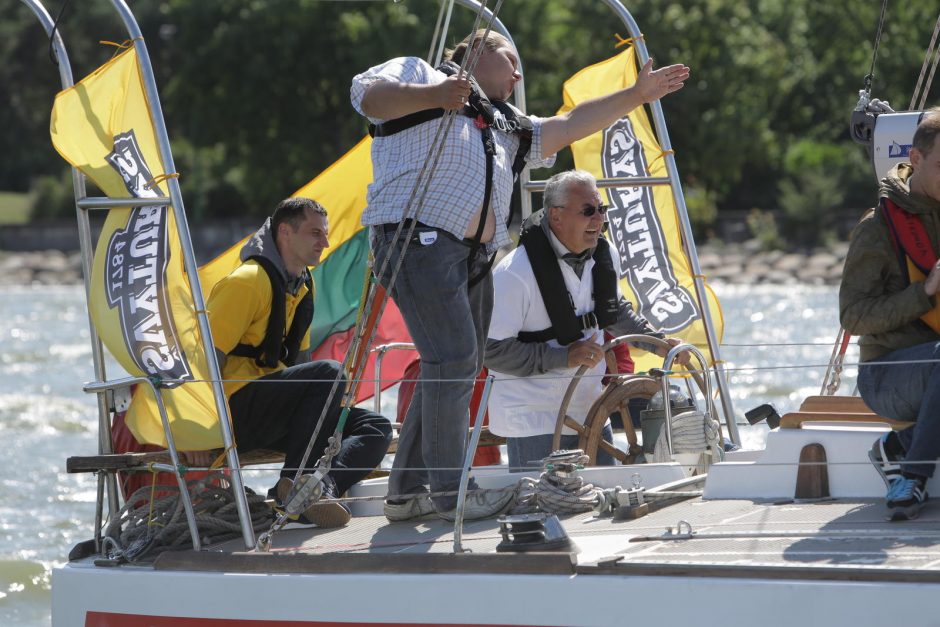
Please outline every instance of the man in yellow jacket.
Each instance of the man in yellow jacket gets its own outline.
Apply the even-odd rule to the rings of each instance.
[[[304,198],[292,198],[282,201],[271,216],[241,250],[241,264],[213,288],[207,304],[209,320],[229,403],[237,446],[242,450],[274,449],[287,455],[280,479],[269,494],[283,502],[290,490],[291,482],[320,417],[331,387],[342,367],[336,361],[310,361],[310,324],[313,316],[314,286],[309,267],[318,265],[323,250],[329,246],[327,211],[317,202]],[[351,517],[346,506],[328,499],[336,498],[378,466],[387,451],[392,436],[388,419],[361,408],[353,408],[346,419],[340,453],[332,460],[332,470],[323,481],[324,498],[307,509],[300,521],[324,527],[343,526]],[[312,471],[336,428],[340,412],[341,386],[333,399],[305,468]]]

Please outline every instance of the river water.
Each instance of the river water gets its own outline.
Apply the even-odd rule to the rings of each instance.
[[[82,383],[94,379],[82,287],[62,287],[0,287],[0,435],[7,448],[0,458],[0,625],[40,626],[50,624],[51,569],[64,561],[73,544],[93,536],[95,489],[93,475],[66,475],[64,462],[69,455],[90,455],[96,451],[96,402],[81,392]],[[728,364],[729,383],[737,415],[764,402],[773,403],[780,414],[796,409],[803,396],[818,393],[837,330],[837,295],[834,287],[788,286],[715,286],[724,310],[726,326],[722,356]],[[763,434],[759,429],[744,433],[746,447],[758,445]],[[854,369],[848,370],[842,391],[854,389]],[[847,364],[858,360],[854,346],[847,357]]]

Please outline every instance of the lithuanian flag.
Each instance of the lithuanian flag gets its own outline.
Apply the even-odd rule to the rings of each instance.
[[[315,310],[311,333],[312,359],[333,359],[342,363],[351,345],[364,285],[367,277],[369,252],[368,231],[361,223],[362,213],[366,206],[367,187],[372,180],[371,139],[366,137],[322,173],[292,195],[314,199],[324,206],[328,212],[330,246],[324,253],[321,263],[313,272],[316,289]],[[411,341],[401,315],[393,301],[389,300],[384,313],[378,324],[372,346],[390,343]],[[243,240],[200,269],[203,290],[208,295],[216,283],[238,266]],[[398,381],[406,366],[418,355],[414,351],[397,350],[389,352],[383,362],[381,388],[385,389]],[[370,355],[357,396],[357,403],[374,395],[374,355]]]

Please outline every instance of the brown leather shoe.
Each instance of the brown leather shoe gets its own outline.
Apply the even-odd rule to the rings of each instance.
[[[345,526],[351,520],[351,514],[348,508],[342,503],[336,502],[335,483],[327,476],[323,481],[323,492],[321,499],[309,506],[298,518],[298,522],[305,524],[314,524],[322,528],[333,528]],[[293,483],[291,479],[286,477],[280,477],[276,487],[277,500],[281,503],[285,503]]]

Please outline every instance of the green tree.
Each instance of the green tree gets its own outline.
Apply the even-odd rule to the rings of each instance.
[[[438,7],[437,0],[409,0],[402,2],[330,2],[319,0],[155,0],[133,4],[152,58],[187,204],[194,219],[268,213],[273,204],[320,172],[363,136],[366,122],[348,105],[351,76],[394,55],[426,55]],[[632,0],[629,5],[658,64],[683,61],[692,67],[692,78],[683,91],[662,101],[682,178],[711,208],[780,210],[808,186],[786,163],[787,154],[803,142],[835,147],[842,185],[849,179],[844,204],[869,204],[875,185],[847,131],[848,118],[869,65],[880,3],[859,0],[828,4],[805,0]],[[0,109],[0,189],[24,191],[41,175],[60,176],[64,166],[48,144],[48,115],[59,80],[42,30],[26,7],[16,2],[0,23],[0,93],[8,95]],[[561,83],[580,68],[615,54],[613,33],[628,34],[605,3],[582,0],[521,0],[505,2],[501,17],[517,43],[523,61],[528,111],[549,116],[561,105]],[[907,106],[936,17],[936,6],[920,3],[891,3],[875,74],[874,93],[902,109]],[[109,59],[114,49],[96,43],[103,39],[122,41],[127,35],[106,0],[71,3],[60,24],[77,78]],[[453,44],[469,31],[473,15],[458,7],[446,42]],[[569,151],[560,154],[556,169],[572,166]],[[818,184],[838,184],[825,171]]]

